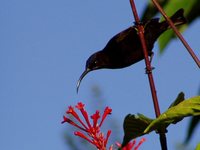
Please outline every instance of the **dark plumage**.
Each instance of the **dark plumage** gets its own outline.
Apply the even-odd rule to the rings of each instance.
[[[113,69],[117,69],[127,67],[145,58],[144,57],[144,56],[141,44],[140,39],[137,33],[137,26],[135,25],[130,27],[114,36],[107,44],[104,49],[93,54],[89,57],[86,63],[86,67],[85,70],[78,81],[77,88],[77,92],[80,85],[81,81],[86,74],[91,71],[104,68]],[[159,18],[156,18],[143,22],[144,28],[144,34],[148,51],[148,53],[149,57],[152,53],[152,50],[155,42],[160,35],[170,27],[166,21],[160,22],[159,23]],[[175,25],[180,25],[186,23],[186,20],[183,15],[184,10],[183,9],[179,9],[171,18],[171,19]]]

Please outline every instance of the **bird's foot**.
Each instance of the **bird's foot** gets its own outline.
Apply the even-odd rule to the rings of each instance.
[[[148,74],[152,73],[152,70],[156,68],[151,66],[150,67],[146,67],[145,70],[146,70],[145,73]],[[149,56],[150,65],[153,59],[154,53],[154,52],[151,51],[149,55],[150,57]]]
[[[145,69],[145,73],[148,74],[152,73],[152,69],[153,70],[156,68],[154,67],[148,67],[150,68],[146,67]]]

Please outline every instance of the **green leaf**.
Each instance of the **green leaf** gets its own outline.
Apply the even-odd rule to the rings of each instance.
[[[124,146],[131,140],[137,137],[144,135],[144,133],[143,133],[146,128],[152,121],[153,120],[141,114],[133,115],[130,114],[125,117],[123,126],[124,128],[124,140],[123,138],[122,146]]]
[[[200,150],[200,144],[199,142],[195,150]]]
[[[142,15],[141,20],[143,21],[148,20],[153,18],[151,17],[154,17],[158,12],[158,10],[154,5],[151,0],[149,0],[148,4],[146,6],[145,10]],[[168,1],[169,0],[157,0],[158,3],[163,7]]]
[[[185,144],[187,144],[190,140],[196,128],[200,122],[200,116],[195,116],[191,118],[187,133],[185,141]]]
[[[184,15],[188,21],[188,23],[187,25],[183,25],[179,28],[180,32],[183,32],[196,18],[200,17],[200,0],[194,0],[190,1],[186,0],[158,0],[159,3],[167,14],[169,16],[170,16],[177,10],[181,8],[183,8],[185,13],[184,14]],[[174,32],[169,30],[162,34],[158,41],[159,46],[161,55],[164,51],[164,50],[171,40],[175,37],[176,37],[174,33],[172,33]],[[152,3],[151,0],[149,0],[149,3],[147,4],[142,16],[142,20],[146,20],[150,19],[159,13],[160,14],[157,9]],[[163,21],[163,18],[162,19]]]
[[[188,129],[186,130],[188,130],[186,136],[184,143],[187,144],[190,140],[192,136],[195,132],[195,128],[196,129],[199,124],[200,126],[200,116],[195,116],[193,117],[192,117],[189,123]],[[200,87],[199,90],[198,94],[200,95]]]
[[[149,126],[145,129],[144,133],[147,133],[153,130],[158,130],[169,125],[173,123],[174,124],[178,122],[184,118],[185,117],[192,116],[196,116],[200,115],[200,96],[196,96],[196,97],[191,98],[187,100],[183,101],[180,103],[174,106],[169,108],[167,111],[160,115],[157,119],[153,120]]]
[[[180,9],[178,8],[183,8],[184,10],[184,16],[189,19],[188,21],[189,23],[195,19],[196,17],[200,15],[199,11],[196,11],[196,9],[200,10],[200,1],[198,0],[193,0],[188,3],[188,0],[175,0],[171,1],[168,1],[168,2],[164,7],[165,12],[170,16],[175,12],[173,11]],[[160,53],[162,53],[164,49],[171,40],[171,39],[175,37],[175,35],[173,31],[171,30],[172,31],[168,31],[162,34],[158,41],[158,42],[160,49]],[[186,29],[187,25],[184,25],[179,28],[179,30],[182,32]],[[162,19],[163,21],[163,18]]]
[[[184,99],[184,93],[182,92],[181,91],[175,100],[169,107],[169,108],[173,107],[177,105],[181,102],[184,101],[185,97]]]

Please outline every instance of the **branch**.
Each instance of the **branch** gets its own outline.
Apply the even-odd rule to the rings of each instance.
[[[160,110],[158,102],[157,93],[156,95],[156,90],[153,77],[151,64],[149,59],[148,54],[147,48],[144,35],[144,28],[142,24],[140,23],[140,19],[139,19],[135,5],[134,0],[130,0],[130,2],[133,13],[136,23],[138,29],[138,33],[142,46],[145,60],[146,68],[147,73],[150,85],[150,87],[152,95],[156,117],[159,117],[160,115]],[[165,129],[161,130],[163,131],[158,131],[160,136],[160,141],[162,149],[163,150],[167,150],[167,142],[165,133]]]
[[[196,55],[195,54],[191,47],[189,45],[178,30],[177,29],[171,20],[166,14],[160,5],[156,0],[152,0],[152,1],[155,6],[163,16],[168,23],[171,27],[177,36],[181,41],[185,47],[188,51],[191,56],[198,66],[200,69],[200,61]]]

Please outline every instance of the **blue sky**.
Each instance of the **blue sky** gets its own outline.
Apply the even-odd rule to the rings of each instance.
[[[103,48],[109,39],[118,32],[132,25],[133,19],[129,1],[97,1],[85,0],[87,1],[51,0],[36,0],[32,1],[28,0],[2,0],[0,3],[0,17],[1,21],[0,30],[0,67],[1,71],[0,80],[0,115],[1,119],[0,128],[0,149],[5,150],[38,150],[42,149],[55,150],[64,150],[69,149],[64,142],[63,137],[67,124],[61,125],[62,117],[65,111],[69,105],[74,105],[79,101],[83,102],[90,108],[99,102],[93,96],[92,87],[97,86],[101,89],[104,98],[99,103],[110,106],[113,110],[112,117],[117,118],[119,125],[121,134],[123,133],[122,126],[124,117],[128,114],[142,113],[150,117],[155,118],[148,81],[144,70],[145,66],[143,61],[124,69],[114,70],[101,70],[89,73],[82,82],[78,96],[76,93],[76,84],[78,79],[85,67],[85,62],[91,54]],[[153,72],[160,105],[162,113],[166,109],[175,98],[180,91],[185,92],[186,98],[196,95],[200,84],[199,78],[200,73],[198,68],[186,50],[178,40],[174,40],[167,48],[165,53],[160,56],[158,52],[158,47],[155,43],[153,65],[155,69]],[[167,136],[168,138],[169,149],[174,149],[175,145],[182,142],[185,137],[185,132],[189,119],[185,119],[180,123],[169,127]],[[183,34],[186,39],[200,59],[198,37],[199,39],[199,32],[200,21],[198,18]],[[146,136],[147,140],[143,145],[143,149],[160,149],[158,137],[154,132]],[[136,1],[140,15],[146,0]],[[192,147],[200,140],[200,134],[194,136],[190,145]],[[71,130],[67,134],[74,134]]]

